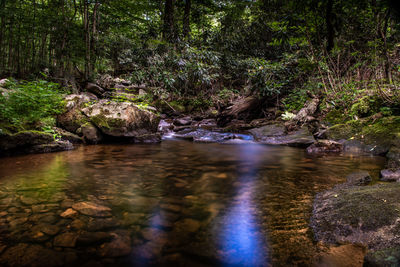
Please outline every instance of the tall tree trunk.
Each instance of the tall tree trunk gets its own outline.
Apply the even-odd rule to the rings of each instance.
[[[326,50],[329,52],[333,49],[334,45],[334,29],[332,19],[333,21],[333,0],[329,0],[327,1],[326,14],[326,18],[327,36],[327,43]]]
[[[185,0],[185,5],[183,21],[183,34],[184,38],[186,38],[190,37],[190,20],[191,4],[191,0]]]
[[[163,35],[164,40],[171,41],[173,41],[175,36],[174,35],[175,30],[174,29],[174,0],[165,0],[164,15]]]
[[[390,15],[390,11],[388,10],[387,10],[385,15],[383,29],[381,27],[381,31],[380,32],[383,43],[383,52],[385,61],[384,68],[385,74],[385,78],[390,82],[388,83],[392,83],[391,65],[390,58],[387,45],[387,32]]]

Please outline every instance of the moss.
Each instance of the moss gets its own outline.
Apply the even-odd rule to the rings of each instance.
[[[116,128],[120,128],[124,126],[125,126],[125,121],[121,119],[107,118],[103,115],[101,114],[90,118],[92,119],[91,120],[94,124],[100,128],[107,129],[111,130]]]
[[[396,140],[400,138],[400,116],[393,116],[389,117],[385,117],[375,120],[373,118],[369,118],[361,120],[353,120],[343,124],[339,124],[335,125],[328,130],[328,137],[332,139],[354,139],[362,141],[368,144],[374,144],[389,145],[393,144]]]
[[[345,114],[343,110],[339,110],[335,109],[327,113],[325,117],[325,121],[333,125],[342,123],[347,120],[348,120],[349,117]]]

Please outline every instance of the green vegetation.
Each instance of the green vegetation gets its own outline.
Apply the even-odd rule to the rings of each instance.
[[[6,84],[6,91],[2,94],[0,94],[0,118],[4,125],[11,125],[15,128],[20,130],[26,128],[40,129],[42,128],[48,130],[50,126],[55,126],[55,115],[60,114],[64,109],[63,95],[59,85],[55,83],[39,80],[41,81],[27,82],[24,81],[20,82],[11,81]]]

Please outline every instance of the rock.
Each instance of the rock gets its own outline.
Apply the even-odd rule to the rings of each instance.
[[[392,146],[386,156],[388,160],[386,167],[389,169],[393,169],[400,168],[400,147],[396,146]]]
[[[268,137],[284,136],[286,133],[285,127],[283,125],[277,124],[273,124],[271,125],[267,125],[262,127],[256,128],[249,130],[250,133],[254,136],[255,140],[260,141],[261,141]]]
[[[114,238],[111,242],[101,245],[98,252],[101,257],[118,257],[125,256],[130,254],[132,250],[131,245],[131,239],[129,235],[130,234],[119,234],[113,233],[111,234],[115,237]]]
[[[75,217],[78,213],[78,212],[71,208],[68,209],[59,215],[62,217],[65,218],[70,218]]]
[[[371,154],[381,156],[385,155],[388,151],[389,148],[387,146],[375,145],[369,145],[362,142],[358,140],[338,140],[340,141],[338,142],[343,144],[343,151],[354,154]]]
[[[43,201],[39,197],[35,197],[21,196],[20,199],[21,203],[23,203],[25,205],[30,206],[34,204],[37,204]]]
[[[40,223],[40,224],[33,227],[32,230],[38,231],[46,234],[47,235],[52,236],[56,235],[60,231],[60,227],[56,225],[50,224]]]
[[[313,136],[306,127],[304,127],[296,131],[286,134],[283,126],[279,125],[268,125],[260,128],[253,129],[249,131],[254,136],[257,141],[263,144],[278,145],[285,145],[299,147],[306,147],[316,142]]]
[[[101,231],[118,227],[120,225],[118,221],[113,218],[91,218],[88,223],[86,228],[87,228],[88,231]]]
[[[63,141],[59,140],[60,141],[54,141],[50,143],[33,146],[27,149],[26,151],[29,153],[47,153],[72,150],[75,148],[71,142],[67,141]]]
[[[186,126],[191,124],[192,122],[191,118],[187,117],[183,118],[182,118],[174,120],[173,124],[177,126]]]
[[[354,172],[347,176],[347,181],[346,183],[350,185],[354,185],[359,186],[366,185],[372,182],[372,178],[371,177],[367,171],[360,171],[358,172]]]
[[[69,247],[71,248],[76,246],[77,238],[78,240],[78,235],[75,233],[64,233],[59,235],[54,238],[53,245],[56,247]]]
[[[53,127],[53,129],[60,137],[62,141],[68,141],[73,144],[78,144],[83,143],[83,139],[79,136],[75,134],[62,129],[61,128]]]
[[[96,84],[92,83],[87,83],[86,87],[85,88],[86,91],[92,93],[97,96],[100,97],[105,93],[105,90],[103,88]]]
[[[77,244],[80,245],[90,245],[102,243],[111,241],[112,240],[114,236],[111,234],[107,232],[85,232],[78,235]]]
[[[39,245],[32,245],[21,243],[17,245],[8,249],[1,255],[0,260],[0,265],[5,266],[30,266],[34,267],[47,266],[62,266],[64,263],[62,254],[43,247]]]
[[[23,150],[34,146],[47,144],[51,143],[55,140],[52,135],[47,133],[36,131],[23,131],[13,134],[4,134],[0,136],[0,153],[13,150]]]
[[[315,143],[308,147],[307,146],[307,150],[306,150],[308,154],[318,154],[335,153],[339,153],[343,151],[343,145],[340,143],[335,141],[329,140],[317,140]]]
[[[5,78],[6,79],[1,79],[0,82],[0,87],[4,87],[9,81],[9,80]]]
[[[360,246],[353,244],[344,244],[346,245],[334,246],[330,247],[327,252],[320,253],[317,256],[315,262],[312,266],[337,266],[356,267],[363,266],[365,254],[366,254],[366,247]]]
[[[72,204],[72,208],[78,211],[82,214],[94,217],[111,217],[111,209],[108,207],[100,205],[95,203],[89,202],[80,202],[73,205]]]
[[[381,177],[380,181],[393,182],[400,182],[400,169],[394,170],[388,169],[384,169],[383,171],[382,169],[380,173]]]
[[[95,144],[99,143],[103,140],[103,136],[101,133],[92,123],[88,122],[81,126],[81,131],[83,136],[86,143],[91,144]]]
[[[77,130],[83,125],[88,122],[88,119],[82,114],[81,110],[84,106],[90,104],[98,99],[86,94],[81,94],[79,95],[75,94],[72,95],[68,95],[65,99],[67,111],[62,114],[57,116],[57,124],[69,132],[73,133],[77,133]]]
[[[400,202],[400,184],[396,183],[394,184],[380,184],[362,187],[348,187],[338,186],[331,190],[318,194],[314,201],[313,208],[313,214],[311,220],[311,226],[314,232],[316,240],[328,244],[347,243],[360,244],[368,248],[368,253],[376,260],[384,260],[388,258],[379,256],[389,255],[390,257],[391,252],[386,250],[395,250],[400,248],[400,222],[399,218]],[[395,253],[391,255],[397,257],[392,259],[399,263],[400,259],[400,253]],[[388,266],[381,261],[381,263],[373,266]]]
[[[183,231],[190,233],[195,233],[200,229],[201,225],[202,224],[198,221],[193,219],[187,218],[185,219],[176,223],[176,227]]]
[[[153,134],[157,132],[158,124],[160,120],[158,116],[151,112],[141,109],[132,103],[126,102],[119,103],[105,100],[102,100],[95,104],[83,109],[84,113],[101,132],[107,135],[115,137],[133,137],[142,136],[148,134]]]

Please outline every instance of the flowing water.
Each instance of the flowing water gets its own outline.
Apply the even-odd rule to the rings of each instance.
[[[168,140],[156,145],[109,145],[85,146],[73,151],[52,154],[30,155],[0,159],[0,266],[54,266],[59,265],[114,266],[274,266],[309,265],[316,249],[309,223],[313,198],[317,192],[327,189],[345,180],[346,175],[357,170],[366,170],[376,177],[384,162],[383,158],[367,156],[341,156],[309,157],[302,149],[251,144],[240,145],[226,144],[201,144],[184,141]]]

